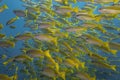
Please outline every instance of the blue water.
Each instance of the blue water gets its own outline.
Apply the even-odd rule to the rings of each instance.
[[[17,9],[24,10],[25,10],[25,7],[22,6],[23,3],[19,0],[3,0],[0,4],[1,7],[3,4],[7,4],[8,5],[8,9],[1,13],[0,14],[0,24],[1,22],[4,26],[4,27],[0,32],[4,34],[6,34],[7,37],[12,36],[14,36],[19,33],[22,33],[30,31],[29,29],[24,27],[24,18],[19,18],[19,20],[18,20],[11,25],[15,25],[17,27],[14,29],[12,29],[8,26],[6,26],[6,22],[10,19],[16,16],[13,12],[13,10]],[[8,49],[4,48],[0,48],[0,55],[5,54],[6,54],[8,58],[14,56],[21,54],[20,49],[23,45],[23,42],[22,41],[18,41],[15,46],[15,48],[8,48],[10,49],[6,48]],[[106,74],[104,69],[99,69],[96,73],[96,74],[98,78],[97,80],[103,80],[104,77],[105,79],[106,80],[120,80],[120,73],[116,73],[112,71],[111,71],[108,73],[107,72]],[[2,59],[0,62],[0,74],[9,74],[7,75],[12,76],[14,71],[15,70],[11,71],[10,72],[7,68],[9,67],[4,67],[6,66],[2,65]],[[83,8],[86,3],[82,2],[81,2],[74,4],[73,7],[78,6],[79,8]],[[120,20],[116,19],[113,19],[114,24],[118,27],[120,27]],[[111,64],[115,64],[118,65],[117,71],[119,72],[120,70],[120,62],[114,62]],[[23,80],[24,76],[25,75],[21,75],[19,71],[19,75],[20,75],[18,80]],[[120,52],[118,52],[117,57],[118,58],[114,58],[118,60],[120,56]],[[97,8],[94,13],[96,14],[100,14],[99,13],[97,10]],[[119,42],[120,44],[120,39],[119,39],[115,42]],[[99,5],[95,5],[99,7],[98,8],[102,6]],[[110,73],[113,74],[112,76],[110,75],[109,74]],[[22,65],[18,65],[21,66],[22,69],[23,65]],[[112,60],[112,58],[108,58],[111,60]],[[103,72],[101,75],[100,72]]]

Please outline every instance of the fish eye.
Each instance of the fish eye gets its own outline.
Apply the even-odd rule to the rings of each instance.
[[[16,62],[15,58],[13,61],[14,62]]]

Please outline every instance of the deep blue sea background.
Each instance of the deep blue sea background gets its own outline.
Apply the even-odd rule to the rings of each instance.
[[[13,12],[13,10],[18,9],[24,10],[26,8],[22,6],[24,4],[19,0],[3,0],[0,4],[1,7],[3,4],[7,4],[8,5],[8,9],[1,13],[0,14],[0,24],[1,22],[4,26],[4,27],[0,32],[1,33],[6,34],[7,37],[12,36],[14,36],[19,33],[22,33],[30,31],[29,29],[24,27],[24,18],[19,18],[19,20],[18,20],[11,25],[13,25],[17,27],[14,29],[12,29],[8,26],[6,26],[6,22],[10,19],[16,16]],[[8,48],[10,49],[6,48],[8,49],[4,48],[0,48],[0,55],[1,57],[4,53],[5,54],[9,57],[7,58],[21,54],[20,53],[20,49],[22,46],[22,41],[18,41],[16,44],[15,48]],[[105,78],[105,80],[120,80],[120,73],[116,73],[115,73],[111,71],[109,72],[113,75],[112,76],[108,75],[105,71],[104,69],[100,69],[100,71],[99,69],[97,73],[96,71],[96,74],[98,78],[97,80],[103,80],[101,79]],[[14,71],[11,71],[7,70],[7,66],[6,68],[3,64],[2,66],[2,60],[0,60],[0,74],[2,74],[6,73],[11,76],[13,72]],[[112,60],[120,60],[120,51],[119,51],[116,57],[117,58],[111,58],[111,56],[107,56],[110,57],[107,59]],[[76,3],[76,4],[72,6],[79,6],[80,8],[85,7],[83,6],[87,3],[82,2],[78,2],[80,3]],[[116,19],[113,19],[114,24],[118,27],[120,27],[120,20]],[[114,64],[118,65],[117,70],[119,72],[120,72],[120,61],[115,61],[111,63]],[[23,80],[23,75],[21,75],[20,77],[19,75],[19,80]],[[99,13],[97,10],[93,13],[98,14],[99,14]],[[116,42],[120,43],[120,39],[116,39],[118,40]],[[120,33],[120,32],[113,32],[117,34]],[[99,74],[99,72],[103,72],[103,74]],[[95,5],[99,7],[100,7],[99,3],[98,5]]]

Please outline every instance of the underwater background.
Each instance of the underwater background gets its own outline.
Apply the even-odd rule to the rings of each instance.
[[[53,54],[55,53],[59,53],[58,51],[54,50],[56,47],[56,43],[49,40],[52,38],[46,40],[46,37],[48,38],[49,36],[44,36],[39,39],[36,35],[43,34],[48,34],[53,32],[54,35],[54,30],[50,29],[50,31],[46,29],[40,29],[35,27],[35,29],[34,29],[30,27],[25,27],[26,22],[31,23],[29,26],[35,24],[36,24],[37,21],[42,23],[43,22],[48,22],[53,21],[46,18],[48,18],[44,11],[43,13],[44,9],[39,12],[41,13],[37,13],[37,9],[35,13],[31,10],[31,13],[35,14],[37,16],[41,18],[37,19],[39,18],[32,19],[29,14],[25,16],[30,16],[26,18],[17,16],[20,18],[14,21],[14,22],[7,25],[6,23],[10,20],[16,17],[16,14],[12,11],[17,10],[27,10],[26,6],[27,7],[29,6],[34,7],[32,3],[28,2],[33,2],[37,4],[43,4],[48,1],[49,3],[49,0],[1,0],[0,5],[0,6],[5,5],[9,7],[0,13],[0,22],[3,26],[4,27],[0,30],[0,34],[5,34],[5,37],[1,38],[0,39],[0,80],[120,80],[120,30],[116,31],[116,28],[114,31],[114,26],[119,29],[120,27],[120,23],[119,14],[116,14],[119,16],[110,18],[109,16],[107,20],[103,19],[96,23],[112,25],[115,25],[109,28],[108,30],[106,27],[107,32],[109,32],[107,37],[106,33],[99,32],[99,28],[98,30],[94,29],[88,29],[82,32],[84,33],[76,33],[79,28],[75,28],[75,32],[73,26],[81,26],[84,22],[88,22],[85,20],[79,20],[74,17],[75,13],[71,14],[72,16],[65,16],[70,14],[63,15],[57,15],[59,18],[64,19],[63,21],[58,19],[57,20],[56,14],[54,17],[54,14],[52,16],[56,21],[60,22],[60,27],[55,28],[57,32],[57,28],[62,29],[60,30],[60,34],[61,36],[63,31],[64,34],[64,30],[65,30],[69,29],[71,30],[68,30],[68,37],[64,39],[63,36],[58,41],[57,45],[60,45],[58,48],[64,51],[60,51],[66,53],[67,54],[61,56],[61,54]],[[94,46],[94,42],[98,40],[93,38],[89,37],[94,40],[93,41],[93,45],[92,43],[85,44],[88,43],[82,39],[77,39],[80,38],[78,34],[83,34],[83,38],[85,37],[86,40],[86,33],[93,36],[98,38],[104,42],[114,42],[119,44],[117,48],[118,49],[116,54],[115,55],[108,51],[109,52],[104,52],[104,50],[98,46],[99,42],[99,39],[98,42],[97,46],[98,47]],[[89,2],[91,10],[95,7],[94,12],[93,10],[93,15],[100,15],[102,14],[98,11],[101,7],[105,6],[104,7],[113,5],[113,2],[107,3],[108,4],[96,3],[90,3],[93,1],[87,0],[68,0],[68,2],[72,7],[72,8],[68,10],[68,12],[73,8],[77,8],[81,11]],[[72,56],[74,56],[73,60],[77,59],[85,63],[85,69],[79,68],[79,70],[76,70],[77,66],[76,68],[77,63],[73,62],[72,61],[67,63],[66,56],[68,58],[67,59],[71,59],[69,54],[67,53],[72,53]],[[48,69],[42,69],[47,67],[48,66],[54,70],[56,65],[57,66],[54,62],[55,62],[59,64],[59,67],[61,71],[66,73],[65,79],[62,75],[62,73],[59,75],[54,75],[54,72]],[[55,12],[58,7],[58,10],[60,6],[66,6],[66,3],[60,3],[59,5],[59,0],[53,0],[51,4],[51,6],[55,6],[51,9]],[[84,49],[89,49],[94,52],[97,50],[99,56],[101,57],[92,56],[92,59],[88,56],[90,51],[83,51],[79,52],[79,48],[83,47],[84,44]],[[42,54],[45,54],[45,61],[42,61],[43,57],[41,58],[31,57],[31,55],[33,56],[37,56],[33,54],[37,53],[36,49],[43,50]],[[19,35],[25,34],[23,33],[34,34],[35,39],[33,40],[26,40],[27,35],[23,35],[25,36],[19,38]],[[28,54],[27,55],[31,54],[30,56],[32,60],[33,61],[27,60],[26,61],[26,57],[22,57],[20,60],[15,57],[22,54],[24,55]],[[78,48],[77,48],[79,53],[70,50],[72,48],[76,50],[76,47],[72,46],[74,45],[73,41],[76,41],[78,45],[79,44],[83,44]],[[4,41],[8,41],[8,40],[15,43],[14,47],[10,47],[7,43],[8,42],[1,42]],[[109,66],[105,67],[107,66],[101,63],[102,62],[109,65],[116,65],[116,69],[114,70]],[[50,50],[52,57],[47,57],[47,53],[43,53],[47,50]],[[98,59],[98,66],[94,65],[93,66],[91,62],[97,61]],[[80,72],[82,72],[79,77],[76,77],[76,74]],[[62,62],[57,61],[56,57],[57,55]],[[64,43],[66,44],[61,45],[63,41],[68,42],[68,44]],[[49,13],[49,9],[47,14],[51,15],[52,13]],[[71,24],[67,27],[66,27],[69,22]],[[52,65],[48,64],[53,61]],[[91,20],[93,24],[97,22],[95,22]],[[40,44],[44,45],[42,46],[37,46]],[[65,48],[69,48],[66,52]],[[5,66],[4,62],[8,62]],[[45,46],[47,46],[51,47],[50,49]],[[102,61],[101,58],[106,60]],[[85,8],[88,11],[89,8]],[[32,20],[32,23],[28,22]],[[104,38],[104,33],[106,38],[108,39]],[[9,59],[13,59],[10,62]],[[3,76],[7,77],[5,78],[1,77]],[[45,38],[45,43],[44,41],[43,37],[44,38]],[[81,76],[85,77],[86,78],[82,78]],[[74,4],[74,1],[78,1],[76,2]],[[53,74],[53,75],[47,75],[49,74]],[[47,73],[43,73],[41,72],[46,72]],[[67,0],[63,0],[63,1],[67,1]],[[72,31],[70,28],[72,27]],[[33,52],[31,51],[29,50],[33,50]],[[105,56],[107,60],[104,58]],[[101,67],[97,67],[99,66],[103,66]],[[55,74],[59,74],[60,73],[56,73]],[[65,32],[67,35],[66,30]],[[36,41],[39,40],[39,42]],[[76,54],[77,53],[77,55],[73,55]],[[43,5],[38,5],[41,6]],[[10,27],[13,26],[15,27]],[[70,37],[69,39],[67,38]],[[111,48],[110,51],[112,50]],[[115,50],[117,49],[112,49]],[[91,78],[94,77],[96,78]]]

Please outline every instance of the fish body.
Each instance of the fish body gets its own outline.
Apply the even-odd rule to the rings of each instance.
[[[111,65],[101,61],[92,61],[93,64],[99,67],[110,69],[114,71],[116,71],[116,65]]]
[[[21,17],[26,17],[27,15],[27,10],[23,11],[25,10],[13,10],[13,12],[16,16]]]
[[[77,72],[79,73],[76,73],[76,77],[78,77],[83,80],[96,80],[96,77],[90,77],[90,75],[86,73],[81,72]]]
[[[0,74],[0,79],[3,80],[14,80],[12,78],[7,75],[3,74]]]
[[[49,36],[51,35],[43,34],[37,34],[39,35],[35,35],[35,38],[42,41],[53,42],[56,46],[57,44],[57,38],[55,37]]]
[[[17,16],[13,18],[11,18],[11,19],[7,21],[6,25],[9,25],[13,23],[20,18]]]
[[[4,48],[11,47],[15,47],[15,43],[10,41],[0,41],[0,47],[6,47]]]
[[[119,6],[107,6],[109,7],[104,7],[99,9],[98,11],[104,14],[120,14],[120,10],[119,12],[120,8]]]
[[[34,57],[39,57],[44,56],[43,51],[42,51],[38,49],[31,49],[27,51],[26,50],[26,54],[27,54],[31,57],[36,58]]]
[[[108,3],[112,2],[116,4],[120,1],[118,0],[93,0],[93,2],[98,3]]]
[[[15,39],[18,40],[28,40],[32,38],[33,37],[32,33],[25,33],[15,36]]]

